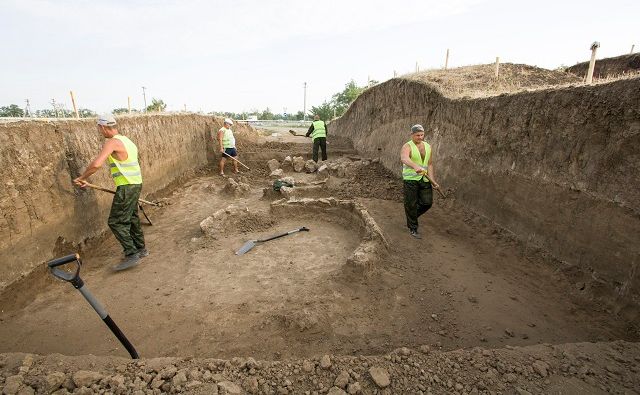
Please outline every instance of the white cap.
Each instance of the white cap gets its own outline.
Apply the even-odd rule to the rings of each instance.
[[[97,122],[98,125],[109,126],[115,126],[116,122],[115,118],[112,114],[108,113],[99,116]]]
[[[224,121],[224,123],[229,125],[233,125],[233,121],[229,118],[225,118]]]

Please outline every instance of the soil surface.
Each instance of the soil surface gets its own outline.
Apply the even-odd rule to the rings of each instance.
[[[217,175],[217,167],[203,172],[164,196],[165,207],[145,209],[155,225],[144,228],[149,255],[135,268],[117,273],[111,269],[121,258],[120,246],[110,234],[82,252],[83,265],[81,275],[87,287],[102,304],[144,358],[163,357],[223,358],[252,357],[261,360],[307,359],[317,361],[312,370],[331,372],[333,381],[341,369],[319,368],[323,354],[351,356],[384,355],[404,346],[418,351],[424,344],[439,352],[479,346],[486,348],[619,340],[638,341],[638,330],[587,299],[576,286],[565,279],[560,265],[538,252],[525,249],[510,236],[455,204],[454,194],[446,200],[435,197],[434,207],[419,220],[423,240],[413,239],[407,231],[401,198],[401,182],[378,162],[359,157],[345,145],[329,145],[329,162],[337,160],[330,147],[339,147],[344,162],[356,167],[343,178],[333,176],[319,195],[354,199],[364,205],[382,230],[390,246],[389,258],[373,271],[362,274],[344,263],[360,241],[358,233],[326,215],[302,220],[292,216],[269,217],[270,198],[263,198],[263,189],[272,187],[264,153],[275,152],[282,156],[310,150],[310,140],[302,138],[272,141],[256,148],[261,155],[243,154],[251,169],[235,179],[252,187],[246,197],[236,198],[223,192],[227,180]],[[0,352],[127,357],[127,353],[73,286],[54,280],[43,270],[38,270],[0,296]],[[246,209],[263,219],[256,225],[238,222],[213,237],[202,232],[199,222],[230,205]],[[414,393],[434,386],[434,393],[471,392],[473,384],[461,372],[462,389],[440,378],[441,384],[427,380],[421,389],[402,380],[392,393]],[[311,230],[259,244],[241,257],[233,253],[246,242],[304,226]],[[395,356],[369,361],[345,358],[360,367],[345,367],[364,377],[373,362],[396,363]],[[397,380],[403,369],[413,372],[414,362],[406,363],[410,350],[392,371]],[[287,171],[285,175],[308,183],[317,176]],[[635,344],[626,360],[637,368],[639,355]],[[548,379],[529,388],[535,392],[553,385]],[[232,368],[223,363],[209,369],[211,374]],[[438,373],[418,369],[415,377],[432,377]],[[599,391],[598,383],[585,384],[588,371],[578,381]],[[511,372],[504,366],[488,368],[505,375]],[[275,364],[293,375],[294,367]],[[313,383],[304,389],[324,392]],[[12,364],[2,363],[8,378]],[[560,363],[546,368],[561,371]],[[325,394],[334,385],[323,384]],[[513,389],[518,376],[506,386]],[[520,355],[529,367],[534,362]],[[459,365],[454,356],[445,359]],[[623,388],[623,378],[616,384]],[[281,383],[271,386],[274,392]]]

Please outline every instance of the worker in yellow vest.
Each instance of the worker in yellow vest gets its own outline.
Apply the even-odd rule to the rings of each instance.
[[[418,232],[418,218],[432,207],[433,193],[432,188],[440,188],[435,179],[435,174],[433,164],[433,158],[430,145],[424,141],[425,132],[422,125],[417,124],[411,127],[411,140],[406,143],[402,146],[400,158],[403,165],[403,173],[404,205],[407,223],[411,236],[421,240],[421,236]]]
[[[313,142],[313,152],[312,157],[317,164],[318,160],[318,149],[321,148],[322,152],[322,160],[327,161],[326,145],[327,127],[324,121],[320,120],[320,115],[314,115],[314,120],[307,133],[306,132],[306,137],[312,136]]]
[[[219,172],[221,176],[224,176],[224,168],[227,157],[237,158],[237,152],[235,142],[235,138],[231,126],[233,125],[233,121],[228,118],[224,118],[223,127],[218,130],[217,135],[221,157],[219,165],[220,169]],[[239,173],[238,162],[233,159],[234,173]]]
[[[120,135],[116,127],[116,121],[112,114],[106,114],[99,117],[97,123],[97,130],[107,139],[98,155],[87,167],[80,177],[75,178],[72,182],[81,187],[86,187],[87,179],[98,170],[108,160],[111,175],[116,186],[116,190],[109,215],[108,224],[113,233],[124,249],[124,259],[113,268],[117,270],[123,270],[138,264],[140,258],[146,257],[149,253],[145,246],[144,237],[138,215],[138,201],[142,186],[142,177],[141,170],[138,160],[138,148],[128,137]]]

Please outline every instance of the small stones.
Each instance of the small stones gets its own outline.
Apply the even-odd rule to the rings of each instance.
[[[326,355],[326,354],[322,356],[320,360],[320,367],[324,369],[329,369],[332,365],[331,359],[330,359],[329,355]]]
[[[386,369],[378,367],[373,367],[369,369],[369,373],[371,377],[375,383],[379,388],[384,388],[390,385],[390,378],[388,373]]]
[[[548,376],[548,366],[545,362],[538,360],[532,364],[532,367],[536,373],[537,373],[543,378]]]
[[[275,169],[277,170],[273,170],[270,174],[271,179],[272,178],[279,179],[284,176],[284,171],[281,169]]]
[[[314,173],[317,169],[317,164],[316,162],[312,160],[307,160],[304,166],[305,171],[308,173]]]
[[[304,360],[302,366],[302,370],[305,372],[309,373],[313,371],[315,367],[313,363],[312,362],[308,360]]]
[[[355,382],[355,383],[348,384],[347,389],[347,393],[351,395],[354,395],[359,393],[362,392],[362,388],[359,382]]]
[[[73,380],[74,384],[78,387],[89,387],[93,384],[101,380],[104,376],[98,372],[90,371],[84,371],[80,370],[73,374]]]
[[[52,392],[56,390],[61,387],[65,379],[65,374],[61,372],[54,372],[47,374],[47,375],[45,379],[47,387],[46,387],[48,392]]]
[[[268,166],[270,172],[274,172],[275,170],[280,169],[280,164],[278,160],[276,159],[272,159],[267,162],[267,166]]]
[[[349,382],[349,380],[350,376],[348,372],[343,370],[338,375],[335,380],[334,385],[344,390]]]
[[[238,395],[242,394],[242,390],[240,386],[239,386],[235,383],[231,381],[222,381],[218,383],[218,386],[219,390],[226,391],[225,393],[231,395]]]
[[[300,172],[304,170],[305,168],[305,162],[303,157],[299,156],[293,158],[293,168],[295,172]]]
[[[17,394],[19,390],[23,383],[23,376],[19,375],[13,375],[15,376],[10,376],[6,378],[4,387],[2,393],[5,394],[10,395]]]
[[[342,389],[335,386],[331,388],[330,388],[326,395],[347,395],[347,393]]]

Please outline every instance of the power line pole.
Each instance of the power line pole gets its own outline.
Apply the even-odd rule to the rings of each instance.
[[[303,115],[303,121],[306,121],[306,98],[307,84],[308,83],[304,82],[304,98]]]
[[[146,92],[146,87],[142,86],[143,93],[144,105],[144,112],[148,111],[147,110],[146,94],[145,90]]]
[[[26,104],[24,114],[25,117],[31,117],[31,112],[30,103],[29,99],[25,99]]]
[[[56,118],[60,117],[58,115],[58,110],[56,104],[55,99],[52,99],[51,103],[54,110],[55,116]]]

